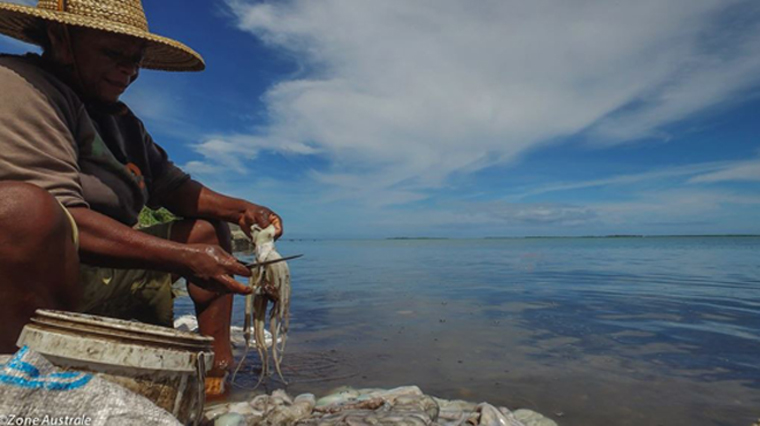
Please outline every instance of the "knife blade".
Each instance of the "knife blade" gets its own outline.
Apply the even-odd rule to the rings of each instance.
[[[261,262],[254,262],[248,263],[238,259],[238,262],[242,264],[246,267],[250,269],[262,266],[266,266],[271,264],[280,262],[299,258],[303,256],[303,254],[296,255],[288,256],[277,259]]]

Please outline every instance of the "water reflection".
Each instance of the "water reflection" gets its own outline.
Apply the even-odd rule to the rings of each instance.
[[[281,253],[306,253],[305,257],[291,263],[293,282],[291,334],[284,364],[287,376],[291,376],[290,392],[325,392],[341,383],[362,387],[392,387],[414,383],[430,394],[534,409],[555,418],[563,425],[748,425],[760,416],[760,262],[756,261],[760,238],[659,238],[655,239],[587,239],[280,242]],[[242,321],[242,312],[236,312],[236,321]]]

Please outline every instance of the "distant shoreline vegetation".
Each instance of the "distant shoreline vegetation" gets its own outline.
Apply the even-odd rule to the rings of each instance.
[[[607,235],[569,236],[492,236],[468,238],[461,238],[462,239],[506,240],[523,239],[609,239],[642,238],[759,238],[760,234],[698,234],[688,235],[690,234],[680,235],[676,234],[672,235],[648,235],[626,234],[613,234]],[[443,240],[460,239],[460,238],[438,237],[388,237],[384,240]]]
[[[389,237],[385,239],[388,240],[447,240],[451,238],[443,237]]]
[[[485,237],[482,239],[557,239],[561,238],[570,239],[594,239],[617,238],[725,238],[729,237],[733,238],[742,237],[751,237],[753,238],[760,237],[760,234],[689,234],[681,235],[677,234],[671,235],[632,235],[620,234],[622,235],[578,236],[535,236],[513,237],[501,237],[497,236]]]

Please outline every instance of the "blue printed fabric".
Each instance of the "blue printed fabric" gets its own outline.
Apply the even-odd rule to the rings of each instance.
[[[76,372],[59,372],[43,359],[24,346],[5,364],[0,364],[0,384],[27,389],[42,389],[54,391],[68,391],[80,388],[88,383],[93,378],[92,374]],[[53,371],[48,372],[42,370]]]
[[[183,426],[169,412],[155,405],[152,401],[121,386],[103,379],[96,374],[64,371],[54,365],[41,354],[31,348],[23,347],[11,357],[2,357],[0,363],[0,423],[14,424],[67,425],[82,424],[92,426]]]

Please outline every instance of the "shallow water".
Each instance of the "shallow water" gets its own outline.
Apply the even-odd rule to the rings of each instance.
[[[310,392],[320,395],[339,385],[388,388],[416,383],[425,393],[444,398],[488,402],[513,408],[530,408],[555,419],[561,426],[639,425],[749,425],[760,417],[760,238],[690,238],[312,241],[281,241],[277,247],[282,254],[305,253],[305,258],[290,262],[293,281],[291,329],[283,368],[291,394]],[[177,314],[190,312],[189,300],[178,299]],[[242,301],[236,301],[235,321],[242,323]],[[256,372],[247,370],[245,384],[255,383]],[[248,365],[258,365],[257,356],[251,356]],[[272,381],[269,390],[283,385]]]

